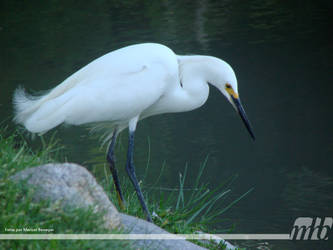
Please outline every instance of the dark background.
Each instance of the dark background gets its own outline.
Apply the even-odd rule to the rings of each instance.
[[[214,226],[218,228],[227,228],[234,222],[236,233],[289,233],[294,220],[300,216],[324,217],[333,215],[333,175],[332,60],[332,1],[239,1],[93,1],[0,1],[0,115],[4,124],[15,127],[11,120],[13,115],[11,102],[14,89],[20,84],[33,91],[50,89],[92,60],[110,51],[131,44],[145,42],[156,42],[166,44],[178,54],[207,54],[222,58],[234,68],[238,79],[239,91],[246,110],[254,128],[257,139],[254,144],[230,104],[212,86],[207,104],[200,109],[187,113],[160,115],[140,122],[137,132],[135,159],[139,178],[143,176],[150,144],[151,156],[147,184],[154,182],[164,161],[166,168],[161,185],[172,188],[178,185],[178,173],[184,171],[185,163],[189,165],[189,175],[186,185],[190,187],[200,165],[209,153],[209,158],[203,180],[213,188],[225,179],[237,174],[238,178],[232,185],[232,198],[236,198],[250,189],[255,189],[223,216],[229,221]],[[98,139],[89,136],[85,129],[74,127],[59,127],[57,136],[65,146],[67,159],[85,165],[97,174],[105,159],[105,149],[100,149]],[[271,242],[271,248],[307,248],[311,243],[290,243]],[[123,165],[127,140],[126,132],[120,137],[118,163]],[[316,249],[329,249],[331,242],[311,242]],[[41,142],[36,140],[31,142],[32,146]],[[121,166],[121,175],[126,173]]]

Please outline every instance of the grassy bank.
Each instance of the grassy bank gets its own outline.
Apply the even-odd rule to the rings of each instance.
[[[0,227],[1,233],[10,233],[5,229],[36,228],[52,228],[54,233],[112,233],[101,227],[102,214],[95,214],[90,210],[77,209],[64,211],[58,206],[47,201],[34,203],[32,199],[32,191],[26,186],[19,186],[11,182],[9,177],[19,171],[28,167],[41,165],[47,163],[61,161],[61,150],[52,137],[48,142],[41,141],[41,149],[34,151],[30,149],[24,139],[18,132],[11,133],[0,127]],[[155,224],[172,233],[193,233],[199,231],[212,232],[211,227],[212,222],[216,222],[216,218],[222,214],[246,194],[222,208],[217,210],[214,206],[219,200],[224,199],[231,190],[227,188],[232,179],[222,184],[214,190],[210,190],[206,184],[202,184],[200,179],[207,162],[206,158],[193,185],[191,190],[185,190],[184,185],[187,173],[187,167],[179,177],[179,187],[172,190],[163,190],[152,192],[151,188],[143,186],[144,193],[150,211],[157,215],[152,217]],[[0,248],[49,249],[53,249],[70,247],[72,249],[112,249],[123,248],[127,249],[133,247],[130,242],[122,241],[58,241],[54,240],[48,241],[39,241],[0,241]],[[122,184],[126,205],[125,213],[139,217],[144,218],[143,214],[135,193],[128,179],[123,177]],[[107,167],[105,171],[106,178],[98,181],[104,188],[112,201],[117,201],[115,191],[110,194],[109,190],[114,190]],[[223,245],[204,245],[213,249],[223,249]],[[154,186],[158,186],[158,177]],[[164,174],[162,170],[160,175]]]
[[[0,132],[0,233],[11,233],[11,229],[18,230],[22,229],[22,232],[16,233],[25,233],[23,229],[53,229],[52,233],[111,233],[102,227],[102,215],[94,213],[89,209],[76,209],[64,211],[59,205],[50,203],[46,201],[35,203],[32,199],[33,190],[25,185],[17,185],[11,182],[9,177],[19,171],[29,167],[54,162],[59,156],[60,149],[53,140],[43,144],[42,148],[34,152],[30,150],[22,136],[18,133],[11,134],[6,130],[1,127]],[[0,240],[0,249],[87,249],[133,249],[130,242],[122,241],[103,241],[91,240],[80,241],[50,240],[46,241],[38,240],[10,240]]]

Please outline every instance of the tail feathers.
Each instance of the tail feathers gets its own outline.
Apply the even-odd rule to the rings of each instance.
[[[28,130],[33,133],[44,133],[63,122],[64,121],[60,114],[56,112],[58,107],[57,108],[51,100],[47,100],[48,94],[37,96],[30,95],[25,92],[24,88],[20,87],[15,90],[13,101],[15,116],[13,121],[24,126]]]
[[[70,94],[65,96],[61,95],[68,89],[68,86],[58,86],[47,93],[39,96],[30,95],[26,93],[23,87],[20,87],[15,90],[13,100],[15,116],[14,117],[14,122],[23,125],[29,132],[42,134],[64,122],[69,110],[71,110],[69,101],[71,98]],[[113,134],[114,129],[117,128],[118,134],[129,125],[126,123],[101,122],[97,123],[90,123],[86,125],[90,128],[92,134],[96,133],[101,134],[100,141],[102,146],[109,142]],[[68,124],[74,124],[73,122]]]
[[[15,90],[13,99],[15,118],[14,116],[14,121],[17,123],[24,125],[25,121],[39,108],[38,104],[42,96],[36,96],[30,95],[26,93],[24,88],[23,87],[19,87]]]

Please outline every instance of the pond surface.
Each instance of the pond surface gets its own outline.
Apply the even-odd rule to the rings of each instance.
[[[215,226],[219,228],[227,228],[235,222],[235,233],[289,233],[295,219],[300,216],[324,217],[333,215],[333,171],[332,64],[333,46],[331,26],[332,1],[214,1],[204,0],[199,1],[127,1],[65,2],[27,1],[23,2],[5,1],[1,3],[0,26],[0,114],[4,123],[14,127],[11,122],[12,110],[11,98],[14,90],[19,84],[32,91],[49,90],[92,60],[110,51],[127,45],[144,42],[156,42],[166,44],[178,54],[207,54],[222,58],[232,65],[238,78],[239,90],[245,109],[253,126],[257,140],[252,142],[240,119],[228,102],[214,87],[210,87],[210,95],[206,105],[193,112],[155,116],[140,122],[137,129],[135,159],[139,178],[144,175],[149,149],[150,157],[147,185],[154,183],[164,162],[166,167],[160,185],[164,187],[177,187],[179,172],[183,172],[185,165],[189,166],[186,186],[191,187],[192,181],[205,157],[210,155],[202,181],[208,183],[211,188],[217,187],[221,181],[238,174],[237,180],[232,184],[232,198],[236,198],[250,189],[255,189],[222,216],[229,219]],[[85,129],[74,127],[59,127],[57,136],[66,147],[67,160],[78,162],[95,170],[104,164],[105,149],[100,150],[98,138],[90,137]],[[118,160],[121,174],[125,175],[124,166],[127,137],[126,131],[120,138]],[[293,243],[271,242],[273,248],[306,248],[311,245]],[[316,249],[329,249],[329,242],[315,242]]]

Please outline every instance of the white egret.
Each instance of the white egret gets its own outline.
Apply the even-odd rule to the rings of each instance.
[[[188,56],[177,55],[170,49],[164,45],[151,43],[143,43],[122,48],[109,53],[93,61],[69,77],[60,84],[42,96],[31,96],[25,93],[24,88],[19,88],[14,92],[15,122],[21,124],[29,131],[33,133],[44,133],[63,123],[75,125],[100,123],[109,127],[111,141],[108,151],[107,158],[114,181],[120,205],[123,206],[123,198],[119,183],[114,161],[114,148],[117,136],[124,128],[129,127],[129,137],[126,170],[135,189],[143,209],[147,216],[147,220],[151,222],[151,217],[146,205],[136,177],[133,161],[134,135],[138,121],[153,115],[165,113],[190,111],[201,106],[206,102],[209,92],[209,84],[215,86],[228,100],[238,112],[251,136],[254,140],[254,135],[239,98],[236,76],[231,66],[222,60],[215,57],[198,55]]]

